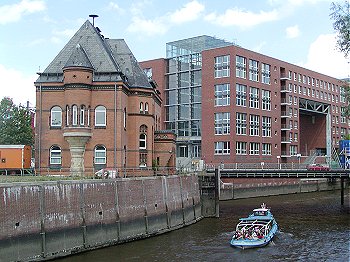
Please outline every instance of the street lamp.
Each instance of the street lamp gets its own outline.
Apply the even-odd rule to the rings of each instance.
[[[279,170],[280,168],[280,156],[277,156],[278,168]]]

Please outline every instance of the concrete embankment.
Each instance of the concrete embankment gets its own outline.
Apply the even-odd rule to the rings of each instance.
[[[330,181],[326,179],[281,179],[277,178],[275,179],[222,179],[220,187],[220,200],[225,200],[247,198],[265,196],[277,195],[312,192],[340,189],[340,181]]]
[[[183,176],[156,177],[146,178],[132,178],[111,180],[71,181],[0,184],[0,262],[11,261],[37,261],[50,259],[75,253],[143,238],[173,230],[194,223],[202,218],[198,180],[196,175]]]

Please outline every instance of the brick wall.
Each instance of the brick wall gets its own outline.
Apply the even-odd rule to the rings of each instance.
[[[0,261],[36,260],[47,259],[118,243],[146,237],[164,232],[193,223],[201,218],[200,198],[197,175],[183,176],[156,177],[110,180],[45,182],[36,184],[17,184],[0,186],[0,257]]]

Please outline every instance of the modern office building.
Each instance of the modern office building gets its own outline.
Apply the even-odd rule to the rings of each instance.
[[[103,36],[99,28],[94,26],[87,20],[43,72],[39,73],[39,77],[35,83],[36,89],[36,119],[35,142],[36,168],[39,173],[58,172],[81,176],[85,172],[92,173],[103,168],[120,169],[132,168],[145,169],[157,166],[175,167],[175,134],[161,129],[161,99],[160,94],[153,82],[148,80],[126,43],[123,39],[110,39]]]
[[[344,94],[343,81],[261,54],[248,50],[234,44],[208,36],[201,36],[167,43],[167,58],[141,62],[141,67],[158,83],[164,102],[164,114],[162,119],[166,128],[174,131],[177,135],[176,145],[177,149],[177,166],[190,167],[194,164],[194,160],[201,159],[207,164],[234,163],[288,163],[302,161],[308,156],[317,155],[331,156],[338,147],[342,136],[348,133],[349,125],[342,113],[346,104]]]

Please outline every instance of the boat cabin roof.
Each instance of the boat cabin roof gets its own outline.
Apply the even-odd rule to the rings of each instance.
[[[262,208],[256,208],[258,209],[253,209],[253,212],[259,212],[260,211],[265,212],[269,210],[270,209]]]

